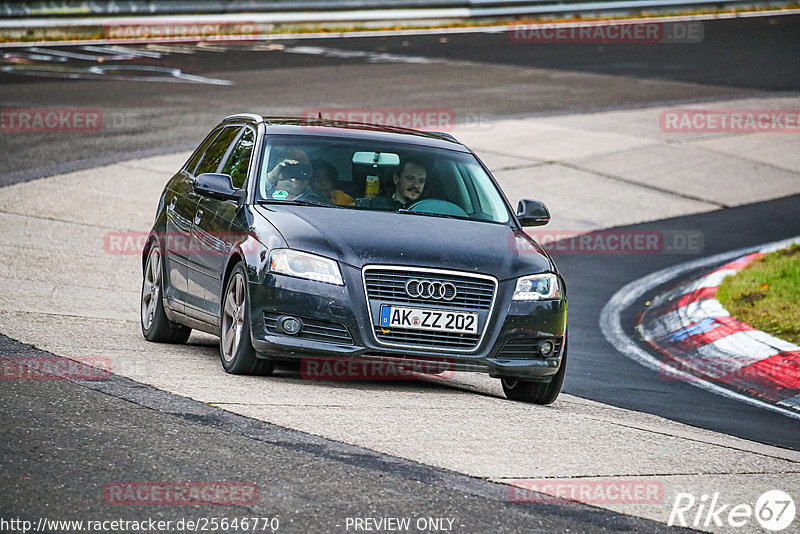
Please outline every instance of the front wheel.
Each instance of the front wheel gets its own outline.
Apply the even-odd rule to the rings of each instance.
[[[274,362],[257,357],[250,339],[250,305],[246,279],[246,274],[241,261],[234,269],[229,278],[223,296],[221,305],[222,315],[221,319],[220,356],[222,365],[226,372],[233,374],[245,374],[268,375],[274,370]]]
[[[191,333],[191,328],[171,321],[167,318],[162,299],[163,273],[160,249],[156,242],[149,252],[145,268],[140,303],[140,313],[142,333],[146,340],[153,342],[174,343],[186,343]]]
[[[567,360],[567,343],[565,335],[563,355],[560,368],[549,383],[545,383],[526,381],[517,379],[505,378],[501,380],[503,389],[505,394],[508,399],[518,401],[542,405],[548,405],[554,402],[560,393],[563,383]]]

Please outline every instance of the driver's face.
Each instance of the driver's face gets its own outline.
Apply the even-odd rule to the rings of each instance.
[[[290,199],[303,193],[308,187],[312,172],[312,167],[308,158],[303,152],[296,150],[290,152],[288,157],[286,158],[277,166],[279,170],[279,178],[277,182],[277,188],[286,191],[289,195]]]
[[[303,193],[308,187],[310,181],[306,178],[290,178],[292,179],[279,180],[277,183],[277,189],[285,190],[292,196],[297,196]]]
[[[424,168],[414,163],[407,163],[400,175],[395,175],[393,180],[396,187],[396,195],[398,199],[406,205],[414,202],[418,200],[424,188],[426,180],[426,172]]]

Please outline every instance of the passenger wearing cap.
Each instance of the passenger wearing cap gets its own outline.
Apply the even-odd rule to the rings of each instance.
[[[290,149],[285,151],[277,164],[266,175],[267,181],[266,196],[270,198],[281,200],[300,200],[319,201],[318,195],[314,193],[309,184],[312,174],[312,166],[309,158],[306,153],[299,149]]]

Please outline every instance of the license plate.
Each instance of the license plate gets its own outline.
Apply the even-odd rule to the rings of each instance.
[[[380,326],[387,328],[396,327],[423,330],[474,334],[478,332],[478,314],[470,312],[458,312],[441,310],[383,305],[381,307]]]

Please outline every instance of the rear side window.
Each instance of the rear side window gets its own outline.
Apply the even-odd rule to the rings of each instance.
[[[211,144],[216,138],[221,130],[220,129],[216,129],[206,138],[187,163],[185,167],[185,171],[191,174],[195,174],[195,170],[199,163],[202,159]]]
[[[199,164],[195,170],[194,174],[199,175],[205,173],[215,173],[219,168],[222,161],[241,128],[240,126],[225,127],[204,154]]]
[[[245,127],[243,132],[236,143],[229,156],[221,172],[230,175],[232,180],[233,186],[238,189],[244,186],[247,176],[255,139],[255,132],[250,128]]]

